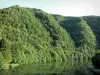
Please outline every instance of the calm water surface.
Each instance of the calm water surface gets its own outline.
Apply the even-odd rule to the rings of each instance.
[[[75,61],[74,63],[72,62],[67,62],[57,63],[59,62],[53,63],[38,63],[26,65],[24,65],[17,67],[14,69],[6,70],[2,70],[0,71],[0,75],[95,75],[86,67],[90,64],[92,63],[88,62],[83,62]]]

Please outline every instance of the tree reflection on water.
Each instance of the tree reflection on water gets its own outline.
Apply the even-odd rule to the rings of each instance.
[[[59,62],[45,63],[36,63],[25,65],[19,66],[21,67],[17,67],[14,69],[6,70],[2,70],[0,71],[0,75],[93,75],[93,73],[92,72],[88,70],[87,66],[89,66],[87,65],[91,63],[87,62],[82,63],[84,62],[75,61],[74,63],[70,61],[66,62],[61,62],[63,63]]]

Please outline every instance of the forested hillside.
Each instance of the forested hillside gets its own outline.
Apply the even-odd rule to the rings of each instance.
[[[91,22],[87,21],[88,18],[91,17],[91,18],[93,21],[92,17],[92,16],[91,16],[83,17],[66,17],[58,15],[53,15],[58,22],[59,22],[60,26],[62,26],[70,35],[72,39],[73,41],[74,39],[76,51],[78,51],[82,53],[84,57],[85,55],[86,57],[85,58],[93,56],[91,55],[94,54],[97,49],[98,51],[99,45],[98,41],[99,42],[98,40],[100,39],[95,39],[99,36],[96,36],[96,32],[93,30],[98,30],[96,28],[100,27],[99,26],[99,25],[99,24],[95,22],[94,21],[95,24],[94,25],[92,24],[94,27],[92,29],[90,24],[87,24]],[[95,18],[93,18],[98,22],[99,22],[99,20],[97,21],[97,19]],[[95,27],[96,26],[97,26],[99,27]],[[93,17],[96,17],[94,16]]]
[[[58,62],[67,61],[68,59],[73,60],[87,60],[87,59],[92,57],[99,48],[99,45],[100,41],[99,36],[100,30],[99,32],[100,25],[99,27],[100,24],[99,19],[100,21],[100,17],[96,17],[92,16],[88,17],[66,17],[58,15],[55,15],[49,14],[39,9],[31,8],[27,8],[16,6],[12,6],[12,7],[1,9],[0,10],[0,68],[2,69],[6,69],[12,66],[12,64],[16,65],[17,63],[18,65],[25,64],[39,62],[51,62],[53,61]]]

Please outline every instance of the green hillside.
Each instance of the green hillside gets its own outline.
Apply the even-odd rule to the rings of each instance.
[[[99,37],[99,32],[96,31],[96,29],[100,26],[96,27],[91,24],[91,17],[67,17],[56,15],[49,14],[39,9],[31,8],[27,8],[16,6],[11,6],[13,7],[5,8],[0,10],[0,68],[3,69],[7,69],[10,67],[18,65],[31,63],[40,62],[44,62],[46,63],[54,61],[57,62],[61,62],[69,60],[69,59],[74,61],[75,60],[86,60],[94,55],[96,50],[99,48],[99,44],[98,42],[100,41],[98,37]],[[95,19],[97,23],[96,25],[100,24],[98,21],[100,20]]]
[[[82,17],[65,17],[62,19],[60,18],[59,20],[59,17],[64,17],[59,15],[54,15],[55,19],[59,22],[60,26],[62,26],[65,30],[66,28],[66,30],[70,35],[73,40],[74,40],[75,44],[76,51],[78,51],[82,53],[84,57],[85,55],[86,57],[84,58],[91,57],[92,57],[93,54],[94,56],[95,50],[97,50],[98,46],[97,48],[98,44],[98,41],[97,43],[96,37],[94,33],[94,31],[92,31],[91,27],[88,25],[86,20]]]

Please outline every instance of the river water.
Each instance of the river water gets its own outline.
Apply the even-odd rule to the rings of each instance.
[[[73,61],[75,62],[66,61],[68,62],[59,62],[45,63],[37,63],[25,65],[20,66],[13,69],[6,70],[2,70],[0,71],[0,75],[95,75],[88,69],[88,65],[92,63],[88,61],[87,62],[81,61],[83,62],[77,61]]]

